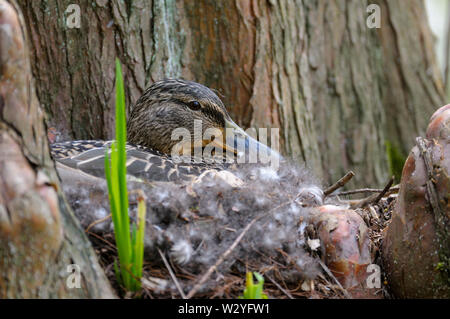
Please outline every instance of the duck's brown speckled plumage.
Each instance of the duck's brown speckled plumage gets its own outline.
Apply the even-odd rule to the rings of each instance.
[[[178,142],[171,139],[172,130],[179,127],[184,127],[192,131],[194,119],[202,120],[203,130],[212,127],[223,130],[225,125],[224,121],[230,117],[219,97],[209,88],[194,82],[175,79],[170,79],[157,82],[150,86],[138,100],[132,110],[127,125],[128,136],[127,155],[127,174],[149,181],[170,181],[189,180],[200,174],[207,169],[224,169],[224,164],[208,164],[204,162],[186,163],[187,162],[175,163],[170,156],[170,151],[174,144]],[[104,154],[111,141],[88,140],[79,140],[52,144],[51,149],[52,154],[56,161],[66,167],[79,170],[90,175],[104,177]],[[201,109],[192,109],[189,104],[195,101],[200,102]]]
[[[175,163],[170,156],[163,153],[140,146],[127,144],[126,148],[127,154],[127,174],[146,181],[165,181],[170,182],[183,181],[187,181],[199,175],[204,171],[210,169],[223,169],[224,165],[202,163]],[[111,146],[111,141],[87,140],[79,140],[52,144],[51,149],[52,155],[59,163],[72,169],[76,169],[93,176],[104,178],[104,155],[107,148]]]
[[[194,132],[194,120],[202,120],[203,131],[210,127],[224,129],[226,119],[231,120],[231,119],[224,105],[220,99],[212,90],[198,83],[176,79],[170,79],[153,83],[137,101],[131,112],[127,123],[128,133],[128,141],[135,145],[141,145],[169,154],[174,144],[179,142],[170,138],[173,130],[180,127],[187,128],[190,132]],[[197,110],[193,110],[188,105],[195,101],[201,104],[201,108]]]

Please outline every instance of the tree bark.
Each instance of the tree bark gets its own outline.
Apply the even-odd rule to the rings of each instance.
[[[7,298],[113,298],[114,294],[97,260],[91,245],[61,193],[54,165],[49,155],[49,151],[43,113],[40,109],[33,84],[24,23],[17,5],[0,0],[0,201],[0,299]],[[72,267],[76,267],[77,274],[72,274]]]
[[[113,129],[114,77],[114,59],[117,55],[124,65],[127,100],[129,108],[149,84],[164,77],[181,77],[199,82],[219,90],[234,119],[244,127],[280,127],[282,152],[304,162],[326,183],[336,180],[351,169],[356,172],[355,185],[383,185],[389,176],[385,143],[390,142],[400,153],[407,154],[417,136],[423,134],[428,120],[433,111],[444,103],[444,92],[433,51],[432,38],[422,1],[380,0],[240,1],[187,1],[162,0],[142,1],[79,1],[81,17],[80,28],[67,28],[66,19],[70,13],[65,12],[72,0],[38,1],[19,0],[29,32],[33,56],[32,70],[37,82],[37,96],[48,114],[48,123],[62,133],[62,139],[83,138],[111,138]],[[366,24],[368,5],[374,1],[381,8],[381,28],[369,29]]]

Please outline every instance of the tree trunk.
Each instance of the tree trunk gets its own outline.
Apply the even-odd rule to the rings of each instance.
[[[16,5],[0,0],[0,241],[0,299],[7,298],[113,298],[114,294],[101,268],[98,263],[91,245],[64,199],[60,189],[54,165],[49,155],[49,151],[43,113],[40,109],[32,81],[31,68],[23,19],[20,14]]]
[[[149,84],[164,77],[182,77],[199,82],[219,90],[234,119],[244,127],[280,127],[282,151],[307,164],[327,184],[350,170],[356,171],[356,185],[374,186],[384,184],[389,174],[385,142],[390,142],[399,153],[408,154],[416,136],[423,134],[432,111],[443,104],[443,89],[432,47],[432,38],[422,1],[375,0],[381,10],[381,28],[369,29],[366,24],[368,5],[374,1],[349,0],[269,1],[212,0],[194,1],[155,0],[151,1],[79,1],[81,21],[80,28],[69,28],[66,23],[72,11],[66,12],[72,0],[34,1],[19,0],[31,38],[33,73],[37,81],[37,95],[48,114],[48,123],[62,133],[62,139],[83,138],[111,138],[113,129],[114,77],[114,57],[119,56],[124,65],[128,107],[135,101]]]

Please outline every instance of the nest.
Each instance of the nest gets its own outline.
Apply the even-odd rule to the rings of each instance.
[[[322,260],[321,252],[308,246],[308,240],[317,239],[317,234],[311,222],[311,210],[316,206],[326,203],[342,203],[343,198],[351,195],[322,197],[323,192],[306,168],[296,168],[291,166],[275,173],[265,168],[254,168],[232,172],[241,180],[245,180],[245,185],[236,186],[231,183],[206,175],[190,184],[150,184],[134,182],[129,184],[130,191],[140,189],[145,191],[148,214],[146,234],[144,271],[141,294],[143,298],[239,298],[245,287],[245,274],[249,271],[258,272],[265,277],[264,292],[271,298],[348,298],[350,295],[335,278]],[[117,256],[111,219],[106,216],[108,209],[105,185],[100,184],[85,190],[86,194],[81,194],[79,189],[63,188],[76,214],[89,236],[107,276],[121,297],[130,297],[116,282],[114,266]],[[382,231],[388,224],[395,197],[385,190],[362,190],[377,192],[375,197],[371,196],[362,200],[346,200],[344,205],[358,207],[357,211],[367,224],[372,245],[373,260],[380,264],[379,255]],[[346,182],[340,181],[324,192],[329,195]],[[379,297],[385,295],[382,288]],[[133,208],[130,217],[134,216]]]

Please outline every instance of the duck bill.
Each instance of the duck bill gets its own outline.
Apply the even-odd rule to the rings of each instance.
[[[278,162],[283,158],[277,151],[258,141],[247,133],[230,119],[225,121],[226,133],[225,143],[223,146],[223,150],[227,152],[227,155],[237,156],[237,163],[257,163],[266,164],[274,162]],[[278,146],[278,142],[276,139],[277,144]]]
[[[219,138],[215,138],[215,139],[211,141],[209,140],[204,140],[203,145],[205,146],[210,145],[219,149],[223,150],[223,154],[231,155],[234,156],[238,156],[238,150],[234,148],[232,147],[234,146],[228,145],[229,144],[223,142],[223,139]],[[223,133],[222,136],[224,135]]]

